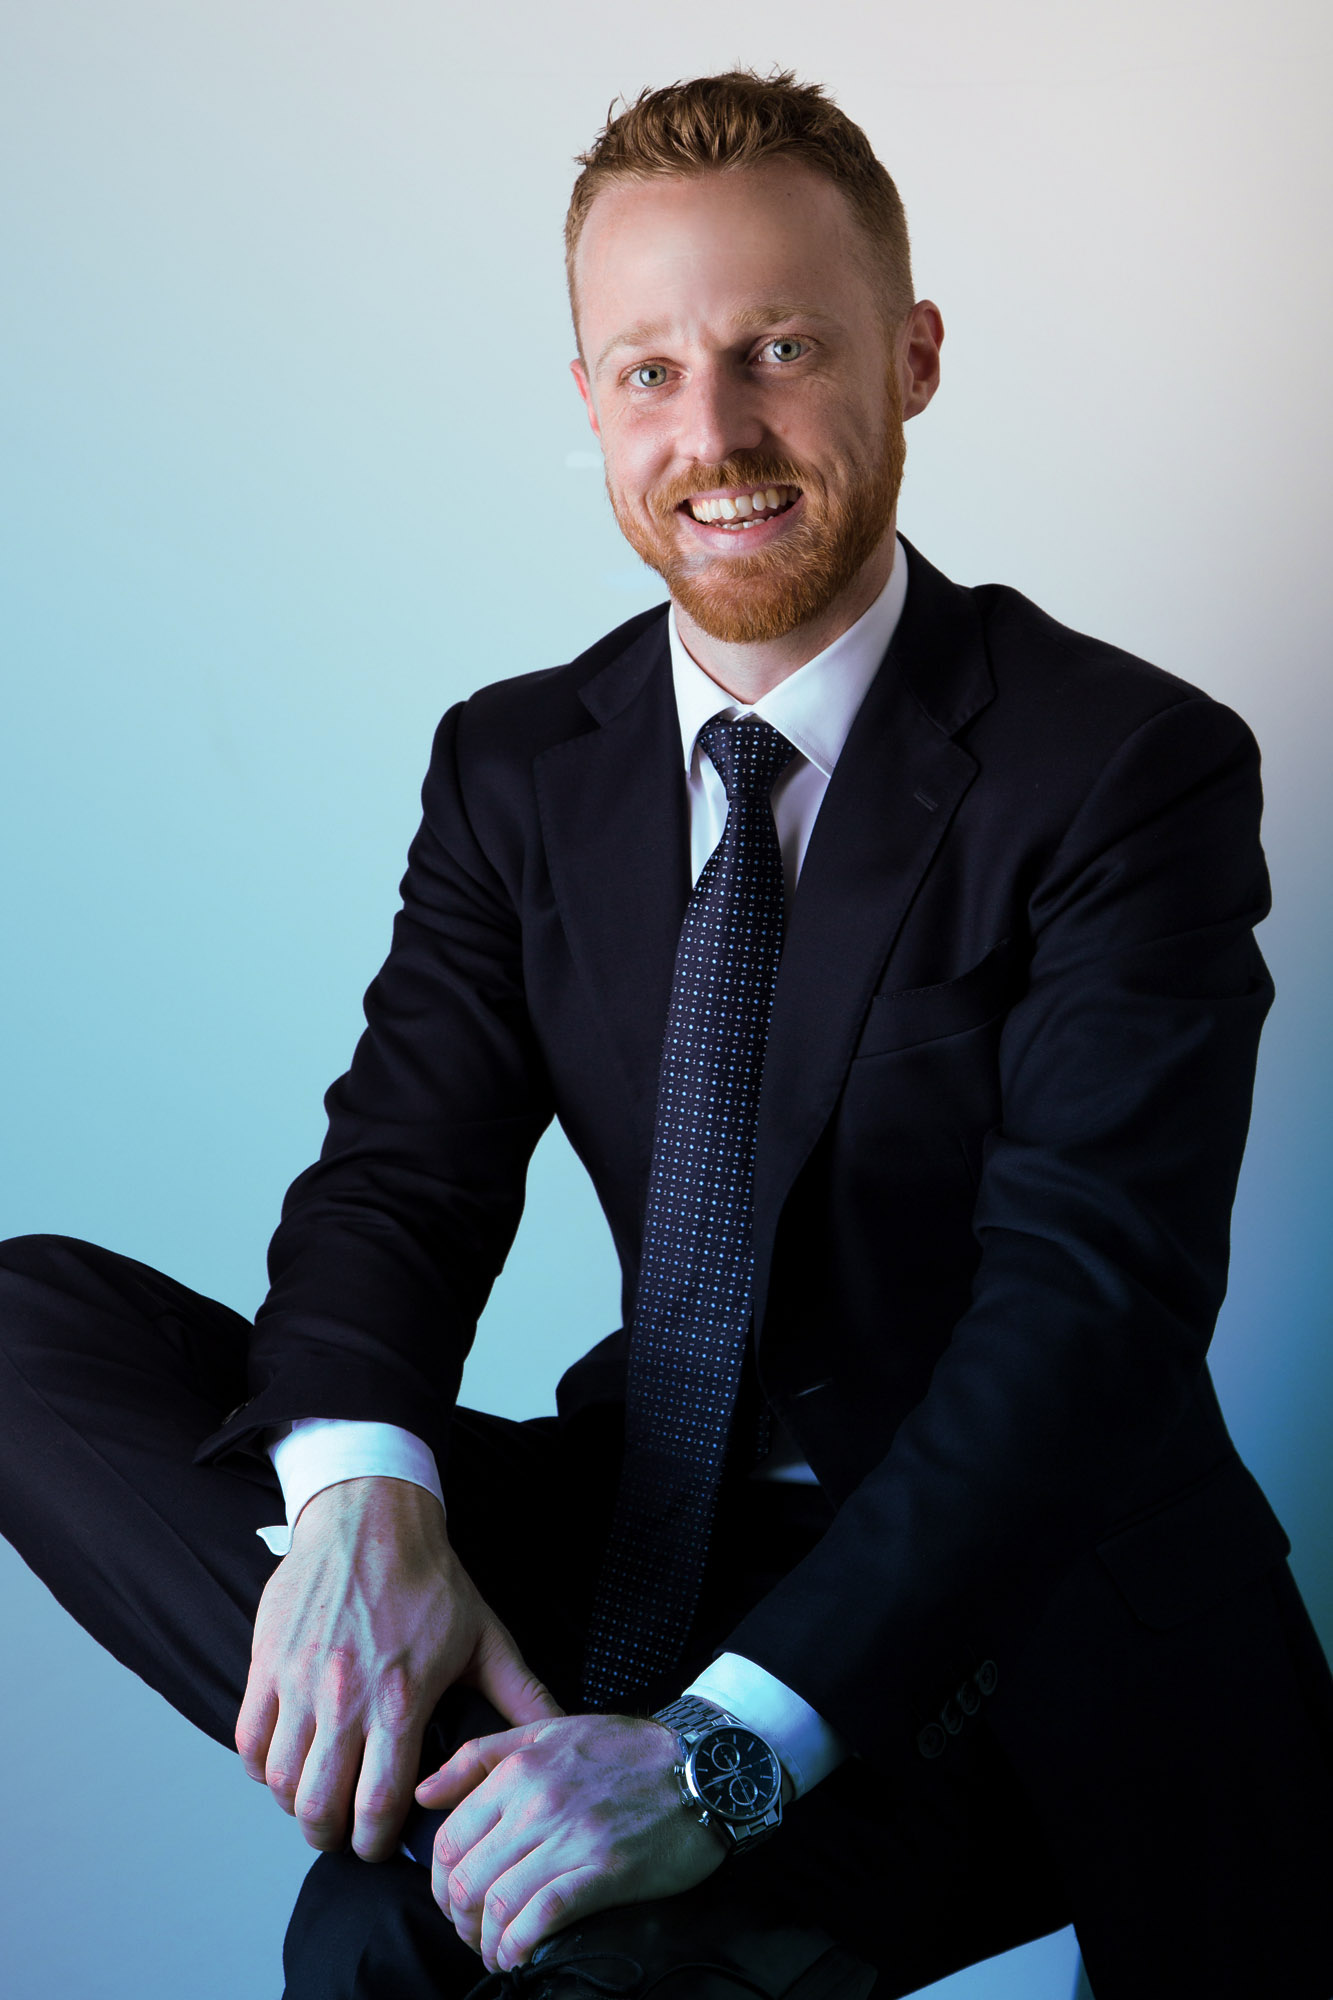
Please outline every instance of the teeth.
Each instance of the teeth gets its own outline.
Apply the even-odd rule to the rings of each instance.
[[[717,498],[692,500],[690,509],[695,519],[708,524],[725,523],[733,529],[768,511],[778,511],[794,494],[794,489],[769,487],[751,492]]]

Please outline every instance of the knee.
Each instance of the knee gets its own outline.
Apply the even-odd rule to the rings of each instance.
[[[51,1234],[29,1234],[0,1242],[0,1348],[12,1353],[37,1341],[40,1345],[57,1329],[65,1340],[86,1317],[89,1306],[108,1306],[121,1288],[116,1284],[115,1267],[127,1262],[93,1244],[74,1238]]]
[[[22,1235],[0,1242],[0,1273],[9,1273],[21,1278],[42,1279],[54,1274],[66,1275],[72,1270],[87,1268],[96,1258],[108,1254],[97,1250],[97,1246],[67,1236],[34,1233]]]
[[[438,2000],[452,2000],[475,1991],[479,1959],[457,1934],[432,1899],[430,1870],[400,1856],[372,1866],[349,1853],[320,1853],[304,1879],[284,1941],[285,2000],[342,2000],[372,1992],[438,1996]]]

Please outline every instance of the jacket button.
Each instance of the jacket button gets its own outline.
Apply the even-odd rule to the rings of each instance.
[[[922,1727],[917,1736],[916,1742],[919,1753],[923,1758],[932,1759],[939,1757],[944,1751],[947,1745],[947,1738],[944,1730],[935,1722]]]
[[[957,1735],[964,1726],[964,1716],[960,1706],[955,1700],[949,1699],[940,1712],[940,1721],[950,1735]]]
[[[977,1713],[981,1705],[981,1697],[975,1685],[970,1681],[966,1681],[956,1690],[955,1699],[965,1715],[971,1717]]]
[[[988,1660],[979,1667],[973,1677],[976,1686],[983,1696],[990,1696],[996,1688],[998,1677],[997,1670],[994,1662]]]

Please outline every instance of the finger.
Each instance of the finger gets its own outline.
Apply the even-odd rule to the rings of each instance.
[[[259,1783],[266,1783],[266,1765],[273,1733],[279,1713],[278,1692],[269,1678],[252,1667],[235,1727],[235,1743],[247,1775]]]
[[[397,1838],[411,1802],[413,1775],[419,1762],[423,1729],[400,1732],[385,1725],[373,1725],[367,1736],[355,1793],[352,1847],[362,1859],[373,1862],[388,1859],[397,1846]]]
[[[537,1842],[509,1868],[495,1876],[486,1894],[481,1913],[481,1927],[478,1946],[488,1970],[495,1971],[501,1962],[499,1956],[506,1933],[529,1903],[551,1881],[568,1872],[568,1859],[561,1859],[557,1852],[558,1840],[549,1837]]]
[[[338,1851],[345,1843],[349,1806],[363,1752],[363,1739],[359,1730],[322,1723],[316,1726],[306,1757],[295,1799],[295,1815],[307,1844],[323,1851]]]
[[[504,1804],[503,1795],[498,1788],[480,1790],[460,1808],[455,1809],[437,1830],[432,1849],[432,1892],[441,1909],[453,1920],[449,1883],[453,1871],[501,1820]]]
[[[517,1725],[563,1716],[565,1712],[550,1692],[523,1659],[510,1633],[498,1620],[491,1619],[483,1630],[471,1679],[509,1721]]]
[[[472,1790],[515,1749],[533,1740],[531,1725],[469,1740],[458,1747],[447,1761],[434,1773],[421,1780],[416,1787],[416,1795],[420,1802],[435,1808],[448,1804],[451,1799],[461,1800]]]
[[[476,1950],[481,1950],[484,1909],[496,1879],[510,1872],[542,1839],[541,1827],[533,1824],[526,1828],[514,1818],[497,1817],[487,1832],[468,1846],[467,1851],[447,1865],[448,1848],[437,1839],[432,1872],[432,1891],[464,1942]]]
[[[615,1903],[615,1893],[604,1871],[590,1863],[543,1881],[500,1934],[493,1969],[507,1970],[526,1962],[537,1945],[578,1919]]]
[[[309,1708],[302,1705],[280,1706],[267,1751],[264,1775],[270,1792],[288,1814],[294,1814],[296,1797],[301,1781],[308,1751],[315,1733],[314,1717]]]

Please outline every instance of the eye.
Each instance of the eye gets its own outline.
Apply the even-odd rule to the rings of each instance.
[[[636,366],[630,372],[630,381],[634,387],[648,389],[664,386],[667,378],[667,370],[664,363],[648,363]]]
[[[799,358],[806,350],[807,343],[793,336],[779,336],[766,343],[764,351],[770,352],[773,359],[780,363],[790,362]]]

